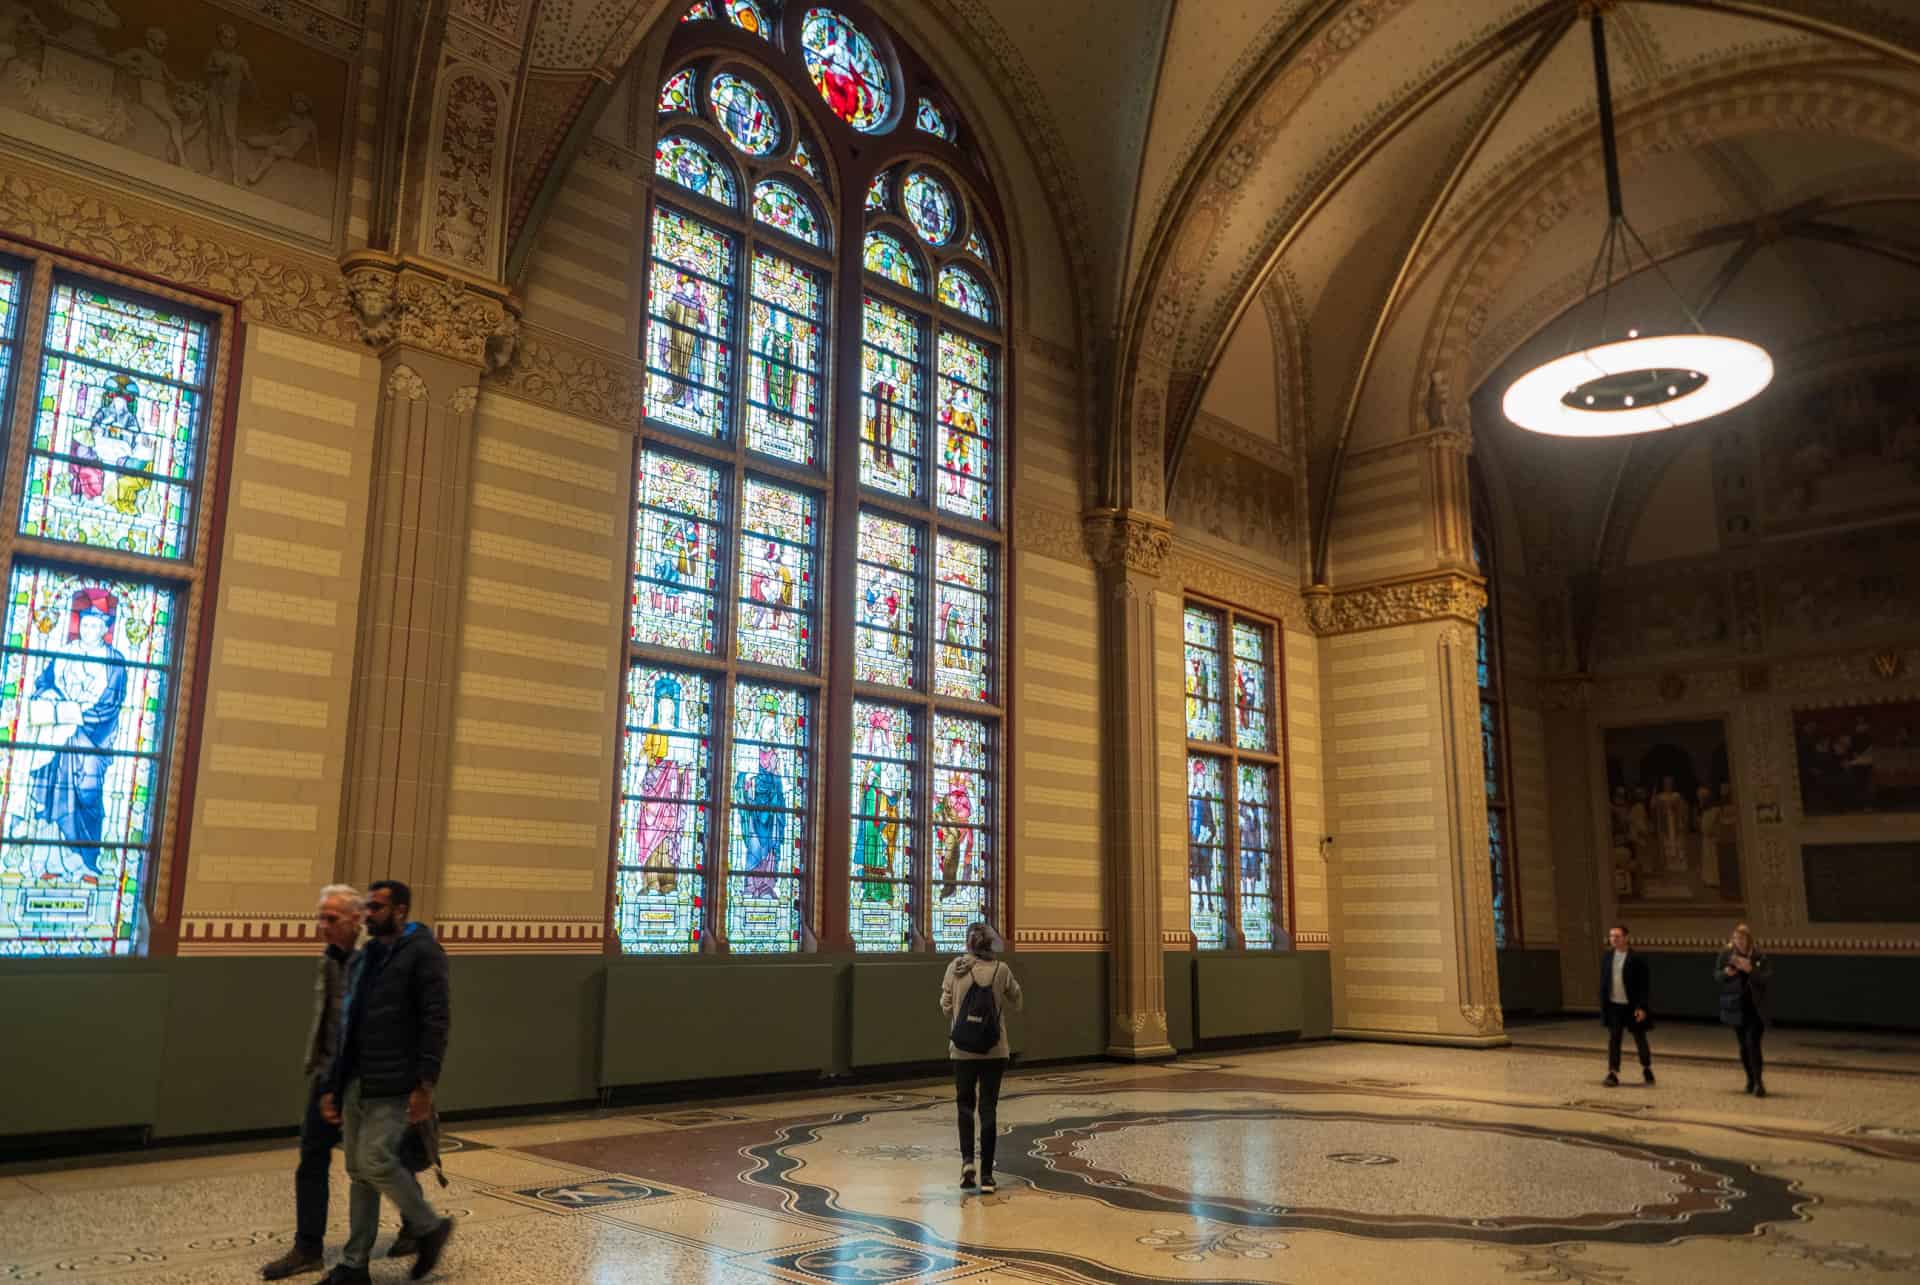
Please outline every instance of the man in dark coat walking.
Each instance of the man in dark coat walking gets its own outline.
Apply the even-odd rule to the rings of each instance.
[[[1650,1008],[1650,971],[1645,960],[1632,951],[1627,927],[1617,924],[1609,932],[1609,949],[1601,956],[1599,997],[1602,1019],[1608,1031],[1608,1072],[1604,1083],[1609,1087],[1618,1086],[1623,1032],[1632,1031],[1645,1084],[1655,1083],[1647,1034],[1653,1026]]]

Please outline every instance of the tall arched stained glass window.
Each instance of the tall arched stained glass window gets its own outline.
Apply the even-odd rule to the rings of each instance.
[[[923,66],[865,18],[858,27],[832,8],[710,2],[691,9],[668,48],[648,230],[643,417],[634,477],[633,546],[615,864],[614,931],[628,953],[774,953],[824,947],[882,952],[961,948],[969,923],[1001,922],[1003,685],[1000,673],[1005,564],[1001,490],[1005,289],[981,249],[994,237],[984,173],[948,115],[944,138],[929,137],[899,105],[945,100]],[[799,57],[776,65],[721,19]]]
[[[1478,714],[1483,755],[1483,776],[1487,805],[1489,865],[1496,947],[1518,945],[1520,936],[1512,823],[1510,781],[1497,582],[1497,555],[1485,485],[1477,461],[1469,460],[1472,499],[1472,536],[1475,561],[1486,581],[1487,605],[1478,613],[1476,671],[1480,697]]]

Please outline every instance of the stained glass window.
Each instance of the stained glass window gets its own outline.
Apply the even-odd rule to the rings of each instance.
[[[922,325],[913,315],[869,294],[865,299],[862,344],[862,435],[860,482],[908,499],[922,496],[921,460],[923,451],[924,362]]]
[[[987,266],[991,267],[993,261],[985,241],[976,230],[968,233],[965,245],[966,251]]]
[[[768,179],[757,184],[754,191],[753,214],[757,220],[811,245],[823,245],[823,231],[810,203],[790,186],[778,180]]]
[[[689,22],[714,19],[717,15],[714,5],[714,0],[696,0],[683,17],[682,22]]]
[[[1238,861],[1241,933],[1247,949],[1270,949],[1275,943],[1273,828],[1273,768],[1243,763],[1236,768],[1236,807],[1238,815]]]
[[[888,173],[882,172],[874,177],[865,196],[864,207],[867,211],[883,211],[887,209],[891,200],[891,181]]]
[[[705,925],[705,892],[710,820],[709,793],[714,684],[710,678],[692,671],[636,665],[628,669],[618,825],[615,922],[623,951],[648,954],[690,953],[699,950]]]
[[[766,21],[757,3],[753,0],[720,0],[730,22],[735,26],[750,33],[767,38],[768,30]]]
[[[942,303],[985,323],[991,324],[993,320],[991,297],[983,283],[972,273],[962,267],[949,265],[941,268],[938,276],[937,293]]]
[[[716,120],[732,142],[745,153],[756,156],[770,155],[780,146],[781,130],[778,114],[767,96],[749,82],[738,76],[724,72],[715,75],[709,84],[708,100]]]
[[[804,691],[743,681],[735,688],[732,724],[731,803],[725,938],[732,953],[792,952],[801,947],[804,873],[812,850],[808,806],[813,792],[809,773],[812,745],[809,697]]]
[[[1223,725],[1221,648],[1222,622],[1220,614],[1202,607],[1187,606],[1184,618],[1185,700],[1187,735],[1190,740],[1220,742],[1225,740]]]
[[[822,177],[812,153],[804,142],[795,144],[791,159],[793,165],[816,180],[821,181]]]
[[[964,951],[968,925],[986,918],[988,885],[992,867],[991,728],[982,720],[937,713],[933,717],[933,771],[931,809],[933,825],[933,845],[930,887],[933,944],[936,951]]]
[[[663,112],[693,112],[695,108],[694,99],[695,89],[694,74],[691,69],[684,69],[668,79],[662,88],[658,101],[658,109]]]
[[[1188,755],[1189,794],[1188,811],[1189,854],[1190,927],[1199,948],[1217,948],[1226,945],[1229,912],[1226,899],[1225,779],[1222,760],[1206,755]]]
[[[866,269],[904,288],[917,292],[924,292],[924,275],[917,260],[898,239],[884,232],[872,231],[865,237],[863,261]]]
[[[917,129],[950,142],[956,138],[954,127],[948,119],[931,101],[923,97],[917,101],[915,123]]]
[[[936,539],[934,622],[934,694],[985,702],[991,700],[993,624],[990,609],[992,586],[992,554],[986,546],[941,534]]]
[[[850,928],[856,951],[897,951],[907,949],[911,934],[911,888],[918,814],[914,785],[917,753],[913,711],[903,706],[858,700],[853,703],[852,808],[855,834],[850,889]]]
[[[19,315],[20,281],[17,271],[0,262],[0,426],[4,426],[6,409],[11,403],[10,396],[16,321]]]
[[[1486,793],[1491,800],[1500,796],[1500,747],[1496,724],[1496,713],[1492,704],[1483,702],[1480,707],[1480,730],[1483,753],[1483,766]]]
[[[813,666],[818,502],[811,495],[750,477],[744,482],[738,607],[738,655],[742,661],[794,669],[809,669]]]
[[[636,643],[710,653],[716,650],[715,625],[723,513],[722,474],[715,468],[680,457],[649,450],[642,452],[636,499],[635,560],[631,601],[631,638]]]
[[[943,184],[926,172],[920,171],[910,174],[902,188],[903,203],[908,219],[923,239],[936,246],[944,245],[952,239],[957,225],[957,207],[952,195]]]
[[[702,196],[728,207],[736,207],[738,203],[736,182],[729,168],[705,145],[683,135],[667,135],[656,146],[655,173]]]
[[[1505,840],[1505,809],[1489,809],[1488,816],[1489,855],[1495,943],[1496,948],[1503,949],[1509,944],[1509,925],[1510,909],[1507,882],[1508,863]]]
[[[211,364],[210,332],[205,322],[82,284],[62,281],[55,285],[48,312],[19,531],[23,534],[156,557],[181,558],[188,554],[194,516],[194,491]]]
[[[891,81],[871,40],[843,16],[824,7],[809,10],[802,19],[800,37],[804,62],[814,85],[833,112],[860,132],[871,133],[884,129],[892,110]]]
[[[939,336],[938,419],[940,427],[937,504],[942,510],[983,521],[993,520],[994,440],[994,357],[987,345],[943,328]]]
[[[1497,588],[1492,528],[1484,484],[1475,461],[1469,461],[1472,524],[1471,547],[1476,565],[1487,581],[1488,602],[1478,613],[1476,635],[1476,675],[1480,700],[1479,714],[1484,786],[1487,803],[1488,855],[1496,947],[1518,944],[1517,906],[1512,893],[1517,879],[1508,842],[1511,835],[1511,801],[1505,788],[1509,761],[1502,684]]]
[[[1269,664],[1269,635],[1262,627],[1243,620],[1235,620],[1232,633],[1235,661],[1234,670],[1235,746],[1244,750],[1270,751],[1273,747],[1268,680]]]
[[[855,615],[855,679],[860,682],[907,688],[919,687],[915,649],[919,616],[919,586],[922,564],[919,533],[910,525],[864,509],[860,514],[856,554],[857,572]]]
[[[653,221],[647,348],[647,413],[653,419],[706,437],[723,438],[728,434],[735,276],[734,239],[725,233],[662,205],[656,208]]]
[[[749,449],[797,464],[812,466],[818,461],[821,387],[823,288],[818,274],[766,252],[755,250],[749,317],[749,365],[747,443]]]
[[[0,955],[128,955],[139,948],[147,867],[162,815],[159,798],[171,711],[170,668],[177,629],[175,592],[161,586],[99,573],[41,566],[15,559],[10,578],[0,691],[0,819],[7,841],[0,849]]]

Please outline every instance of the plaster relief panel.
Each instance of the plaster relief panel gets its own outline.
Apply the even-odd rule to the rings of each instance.
[[[1767,403],[1767,411],[1754,414],[1772,421],[1765,429],[1759,459],[1764,521],[1769,531],[1802,531],[1910,511],[1920,503],[1920,376],[1908,368],[1876,373],[1850,372]]]
[[[497,256],[501,159],[504,142],[505,88],[476,69],[456,66],[445,72],[443,98],[436,116],[434,148],[427,209],[422,224],[422,252],[476,274],[488,275]]]
[[[1716,655],[1732,650],[1734,633],[1729,587],[1724,573],[1708,570],[1691,574],[1650,569],[1601,589],[1593,651],[1598,663],[1680,659]]]
[[[1801,546],[1791,558],[1779,560],[1760,578],[1764,599],[1769,645],[1784,648],[1850,644],[1869,638],[1904,635],[1920,624],[1920,523],[1834,536]]]
[[[1183,535],[1198,534],[1229,544],[1242,556],[1283,563],[1291,574],[1296,547],[1296,489],[1293,477],[1269,459],[1255,458],[1218,439],[1218,430],[1204,431],[1198,424],[1182,459],[1168,514]],[[1269,456],[1277,449],[1270,443],[1260,454]]]

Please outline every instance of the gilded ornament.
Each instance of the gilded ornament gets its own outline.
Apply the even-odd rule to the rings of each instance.
[[[1901,650],[1890,648],[1875,653],[1870,660],[1871,670],[1877,678],[1887,681],[1897,680],[1905,674],[1907,666],[1905,655]]]
[[[1454,620],[1474,624],[1488,599],[1482,581],[1465,574],[1449,572],[1426,579],[1341,592],[1323,590],[1307,592],[1308,614],[1317,634],[1337,634],[1442,620]]]
[[[1162,574],[1173,545],[1172,527],[1161,517],[1130,510],[1100,509],[1088,513],[1083,522],[1089,552],[1098,566],[1114,570],[1122,566],[1129,570],[1153,576]]]

